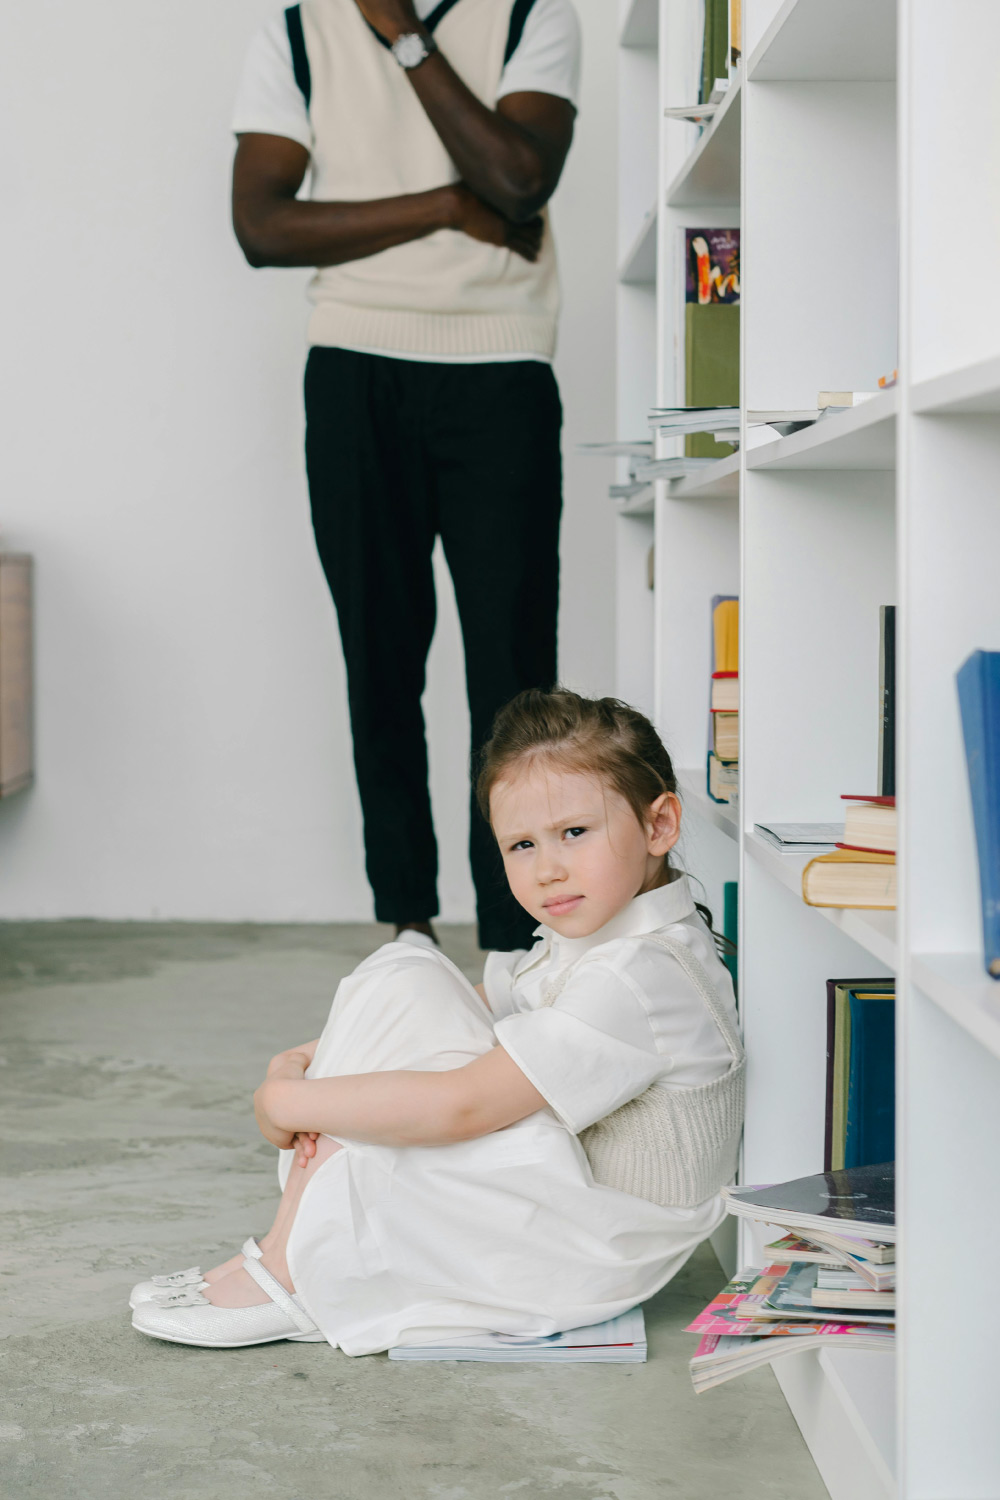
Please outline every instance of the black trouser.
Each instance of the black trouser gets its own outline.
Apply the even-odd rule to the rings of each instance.
[[[355,765],[363,812],[366,864],[379,921],[427,920],[438,912],[436,844],[429,800],[422,696],[436,610],[431,557],[439,533],[454,585],[464,641],[473,769],[498,709],[522,689],[555,682],[559,520],[561,508],[560,400],[552,369],[536,361],[471,365],[434,364],[314,346],[309,355],[305,379],[306,453],[313,522],[321,562],[336,605],[346,662]],[[470,850],[481,946],[502,949],[529,945],[534,923],[510,896],[493,836],[471,799]]]

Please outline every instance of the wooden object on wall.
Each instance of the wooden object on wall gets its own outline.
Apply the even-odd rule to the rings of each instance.
[[[0,797],[6,797],[30,785],[34,776],[33,739],[32,559],[26,554],[0,553]]]

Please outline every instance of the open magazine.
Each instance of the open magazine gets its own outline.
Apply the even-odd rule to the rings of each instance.
[[[451,1339],[446,1342],[392,1347],[388,1352],[390,1360],[410,1361],[559,1362],[598,1362],[635,1363],[647,1361],[647,1345],[642,1307],[636,1307],[614,1319],[544,1337],[521,1337],[513,1335],[484,1333]]]

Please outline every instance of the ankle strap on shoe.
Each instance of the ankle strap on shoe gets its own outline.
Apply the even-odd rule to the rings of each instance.
[[[243,1268],[270,1298],[303,1333],[317,1332],[317,1326],[296,1300],[266,1268],[258,1260],[247,1257],[243,1263]]]

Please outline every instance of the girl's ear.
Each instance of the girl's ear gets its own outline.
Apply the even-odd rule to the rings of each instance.
[[[673,792],[664,792],[650,805],[646,824],[649,855],[665,855],[676,843],[680,835],[681,819],[681,807],[678,797]]]

